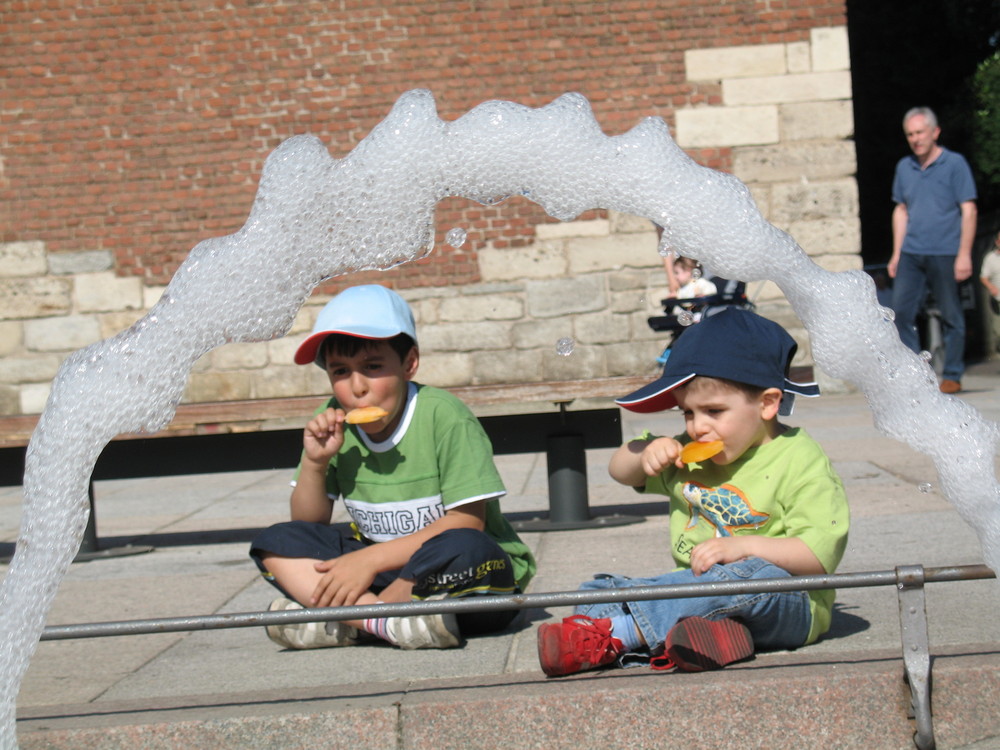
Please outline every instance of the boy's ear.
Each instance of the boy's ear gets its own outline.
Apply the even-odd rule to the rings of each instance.
[[[419,352],[417,346],[413,346],[409,351],[404,359],[403,364],[404,377],[408,381],[414,379],[419,363]]]
[[[769,420],[776,418],[778,413],[783,394],[780,389],[772,387],[764,390],[760,396],[761,412],[762,419]]]

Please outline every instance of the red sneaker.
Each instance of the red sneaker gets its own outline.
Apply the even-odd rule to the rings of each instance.
[[[665,643],[665,653],[681,671],[695,672],[719,669],[729,664],[749,658],[754,654],[754,644],[749,629],[739,621],[729,618],[712,621],[701,617],[689,617],[678,622],[668,633]]]
[[[596,619],[581,615],[575,615],[564,619],[558,624],[542,624],[538,631],[538,653],[542,669],[548,676],[559,676],[601,667],[614,661],[624,649],[622,642],[611,635],[611,620],[606,618]]]

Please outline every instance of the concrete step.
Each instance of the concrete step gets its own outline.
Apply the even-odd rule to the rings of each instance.
[[[538,672],[458,679],[409,680],[254,693],[235,691],[224,694],[27,708],[20,711],[19,740],[22,749],[89,748],[140,750],[158,748],[212,749],[297,748],[406,750],[456,748],[700,748],[799,748],[805,746],[878,750],[912,750],[915,724],[908,716],[910,701],[899,652],[875,651],[830,657],[805,650],[764,655],[718,672],[696,674],[656,672],[647,669],[603,670],[550,680]],[[936,655],[933,662],[933,726],[938,748],[1000,748],[1000,651],[995,643],[952,648]]]

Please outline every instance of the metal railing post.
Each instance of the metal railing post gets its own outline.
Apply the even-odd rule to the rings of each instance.
[[[909,688],[911,701],[911,718],[915,718],[916,728],[914,742],[918,750],[935,750],[936,746],[934,735],[931,705],[931,663],[924,591],[925,570],[922,565],[896,566],[898,600],[905,681]]]

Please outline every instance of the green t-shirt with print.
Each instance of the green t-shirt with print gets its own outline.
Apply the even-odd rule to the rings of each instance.
[[[394,433],[384,441],[375,444],[357,425],[345,425],[344,445],[332,459],[325,479],[328,495],[333,499],[342,498],[359,533],[371,541],[382,542],[411,534],[443,516],[446,510],[477,501],[485,501],[485,532],[501,546],[511,559],[517,584],[523,592],[536,570],[534,557],[501,513],[498,499],[507,493],[493,461],[492,446],[479,421],[461,400],[444,390],[410,382],[403,415]],[[339,404],[331,397],[316,413]]]
[[[777,538],[798,537],[808,546],[828,573],[834,572],[846,549],[849,520],[848,502],[841,482],[821,447],[800,428],[790,428],[772,440],[750,449],[735,462],[721,467],[709,461],[687,465],[684,469],[673,467],[647,480],[644,490],[670,496],[671,552],[678,567],[689,568],[691,550],[699,543],[718,536],[760,535]],[[812,623],[807,643],[811,643],[829,629],[835,595],[833,590],[809,591]],[[676,438],[684,444],[690,440],[686,434]]]

